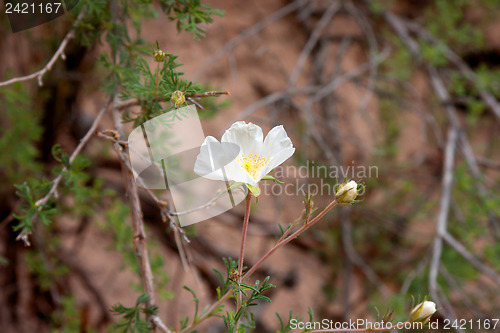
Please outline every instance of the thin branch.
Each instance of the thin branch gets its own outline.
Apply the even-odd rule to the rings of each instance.
[[[494,161],[490,159],[480,157],[476,157],[478,164],[484,167],[492,169],[500,170],[500,162],[498,161]]]
[[[450,246],[465,259],[473,266],[481,272],[487,276],[498,285],[500,286],[500,273],[499,273],[487,265],[482,262],[463,245],[457,240],[447,231],[441,236],[445,242]]]
[[[99,123],[110,104],[111,100],[109,100],[107,104],[101,108],[88,131],[81,140],[71,155],[69,159],[69,163],[71,164],[79,154],[88,141],[92,138],[93,135],[96,130]],[[61,173],[53,180],[53,184],[51,188],[47,194],[36,202],[36,206],[41,206],[47,203],[50,198],[54,195],[60,182],[64,176],[64,173],[68,170],[65,166]]]
[[[477,181],[477,186],[480,197],[484,200],[488,197],[488,191],[484,184],[484,180],[477,162],[474,152],[466,135],[462,128],[456,108],[448,103],[450,99],[450,95],[443,81],[439,75],[438,70],[429,63],[424,63],[425,68],[430,78],[433,87],[439,100],[445,108],[448,118],[452,125],[459,130],[459,138],[461,142],[461,149],[471,173]],[[389,12],[385,12],[384,16],[387,21],[399,36],[412,53],[418,60],[422,60],[420,46],[409,34],[407,26],[401,18]],[[487,208],[491,228],[496,238],[500,238],[500,229],[494,212]]]
[[[77,18],[73,24],[69,32],[67,33],[59,47],[55,53],[46,65],[40,70],[36,72],[29,75],[13,78],[4,82],[0,82],[0,86],[5,86],[16,82],[20,82],[30,80],[36,78],[38,79],[38,85],[41,86],[43,85],[43,76],[52,69],[53,66],[59,58],[64,59],[65,61],[66,57],[64,53],[65,49],[70,41],[75,37],[75,29],[84,17],[85,10],[81,10]]]
[[[483,100],[491,109],[497,118],[500,119],[500,104],[497,99],[493,95],[478,84],[477,76],[475,72],[469,67],[465,61],[444,43],[436,38],[428,31],[416,23],[400,18],[408,27],[408,28],[436,46],[444,47],[444,54],[447,59],[457,66],[457,67],[464,77],[475,86],[479,95]]]
[[[278,249],[283,246],[290,242],[308,229],[315,224],[324,217],[324,215],[337,205],[337,201],[334,200],[330,203],[317,215],[313,219],[309,221],[307,220],[305,224],[291,235],[286,238],[282,238],[263,256],[241,277],[241,281],[243,281],[251,276],[261,265],[268,258]],[[186,333],[190,332],[200,323],[206,319],[212,316],[227,299],[232,295],[232,291],[230,290],[217,301],[207,308],[207,310],[201,315],[197,321],[192,323],[185,328],[179,333]]]
[[[110,104],[111,100],[109,100],[107,104],[101,108],[88,131],[80,141],[76,148],[72,153],[69,159],[69,163],[71,164],[79,154],[84,147],[92,137],[100,121],[108,108]],[[61,172],[52,182],[52,186],[48,193],[43,197],[36,201],[35,205],[41,210],[43,205],[45,205],[51,198],[57,194],[57,189],[65,174],[68,168],[64,167]],[[27,232],[23,231],[16,238],[16,240],[23,240],[26,246],[30,245]]]
[[[476,317],[481,318],[485,315],[479,311],[476,307],[471,299],[466,292],[459,283],[456,279],[446,268],[443,264],[441,264],[439,270],[441,274],[445,279],[447,283],[451,289],[457,291],[457,295],[458,295],[462,302]]]
[[[310,99],[312,103],[318,101],[330,94],[341,85],[369,70],[371,66],[377,65],[387,59],[390,53],[390,49],[386,49],[381,55],[372,61],[367,62],[344,74],[339,77],[337,77],[324,86],[318,85],[313,85],[302,87],[298,87],[283,91],[273,93],[252,104],[246,108],[235,117],[233,118],[232,122],[241,119],[245,119],[262,107],[269,105],[291,95],[299,95],[316,94]]]
[[[379,48],[375,33],[373,28],[369,22],[368,18],[351,2],[346,2],[346,9],[356,21],[363,31],[368,43],[369,49],[369,53],[370,59],[376,59],[378,53]],[[370,73],[368,81],[368,86],[361,100],[359,110],[364,113],[372,96],[373,95],[378,74],[378,66],[376,65],[371,67],[370,68]],[[373,138],[373,132],[372,135]]]
[[[208,91],[203,93],[187,94],[186,97],[198,98],[209,97],[217,97],[221,95],[230,95],[230,92],[227,90],[223,91]]]
[[[137,185],[132,174],[127,166],[129,162],[122,146],[117,142],[113,145],[120,159],[121,164],[131,211],[133,236],[134,244],[139,265],[144,292],[150,296],[145,304],[149,307],[156,305],[154,284],[153,279],[153,274],[151,269],[147,247],[147,241],[144,226],[143,215],[138,193]],[[118,139],[124,135],[118,108],[113,108],[114,125],[116,130],[120,135]],[[148,316],[148,320],[165,333],[171,333],[171,331],[164,325],[159,317],[155,316]],[[115,100],[116,103],[116,95]]]
[[[335,14],[339,11],[342,5],[341,2],[333,2],[327,9],[322,16],[306,43],[301,52],[294,68],[292,72],[289,77],[288,84],[289,87],[293,87],[296,83],[303,69],[303,68],[313,49],[315,47],[319,40],[323,31],[330,23]]]
[[[257,23],[251,27],[243,31],[230,41],[228,42],[207,60],[196,73],[193,77],[197,77],[202,74],[214,63],[223,55],[233,49],[237,46],[247,38],[253,35],[257,34],[266,27],[293,12],[302,6],[308,1],[305,0],[295,0]]]
[[[199,107],[203,109],[199,104],[194,101],[194,98],[213,97],[217,97],[221,95],[230,95],[230,92],[227,90],[223,91],[209,91],[201,93],[193,94],[186,94],[185,97]],[[121,101],[116,103],[116,108],[121,111],[130,107],[137,106],[141,105],[142,100],[136,99],[128,99],[130,100]],[[157,102],[165,102],[165,99],[161,98],[157,98]]]
[[[102,293],[94,284],[92,280],[85,269],[80,265],[80,261],[75,255],[75,253],[70,252],[61,247],[59,247],[55,252],[56,256],[60,259],[62,263],[70,268],[72,272],[76,273],[80,279],[82,284],[94,298],[98,305],[101,311],[101,323],[109,322],[111,318],[109,314],[108,306],[105,300],[102,295]]]
[[[458,140],[458,128],[451,126],[448,132],[448,139],[445,150],[445,159],[443,168],[442,189],[440,204],[440,209],[437,222],[437,229],[434,241],[429,277],[429,286],[430,292],[434,300],[441,306],[443,305],[439,298],[438,276],[438,272],[441,259],[443,237],[446,233],[452,186],[453,182],[453,174],[455,153]]]
[[[365,263],[361,256],[359,255],[354,247],[352,237],[352,229],[351,224],[350,213],[348,210],[344,210],[344,215],[342,221],[342,238],[343,248],[346,253],[348,258],[354,265],[358,266],[369,281],[375,286],[376,286],[384,297],[388,297],[391,293],[390,290],[371,267]]]

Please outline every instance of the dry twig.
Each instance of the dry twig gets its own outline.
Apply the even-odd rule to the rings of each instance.
[[[81,11],[69,31],[64,38],[59,47],[55,53],[46,65],[40,70],[29,75],[18,77],[13,78],[4,82],[0,82],[0,86],[4,86],[12,84],[16,82],[20,82],[30,80],[36,78],[38,79],[38,85],[41,86],[43,85],[43,76],[52,69],[53,66],[59,58],[64,59],[65,61],[66,57],[64,53],[65,49],[70,41],[75,37],[75,29],[79,24],[82,20],[85,15],[85,10],[81,10]]]

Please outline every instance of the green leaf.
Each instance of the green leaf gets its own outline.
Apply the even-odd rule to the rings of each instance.
[[[267,175],[263,177],[262,180],[271,180],[277,183],[283,184],[284,182],[279,180],[274,177],[270,175]]]
[[[257,186],[249,185],[251,184],[246,184],[247,188],[251,191],[254,196],[257,197],[259,196],[261,192],[260,193],[260,189],[258,185]]]

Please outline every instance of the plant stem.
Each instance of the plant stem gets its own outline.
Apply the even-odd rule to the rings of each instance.
[[[323,216],[335,206],[337,205],[337,202],[334,200],[320,213],[298,230],[289,237],[285,239],[280,239],[276,245],[262,257],[258,261],[255,265],[251,267],[241,279],[247,278],[273,253],[280,247],[286,244],[298,236],[320,220]],[[181,333],[187,333],[192,331],[196,325],[212,316],[217,309],[222,305],[224,301],[228,299],[231,295],[232,291],[230,290],[211,306],[209,308],[199,319],[196,323],[193,323],[181,331]],[[247,211],[249,216],[249,199],[247,202]],[[242,263],[241,256],[240,261]],[[245,213],[245,218],[247,215]],[[242,246],[244,244],[242,241]]]
[[[259,259],[255,265],[250,268],[242,278],[248,278],[265,260],[279,248],[288,243],[301,234],[317,222],[330,210],[337,205],[337,201],[334,200],[320,213],[309,222],[305,224],[298,230],[288,237],[286,238],[281,238],[271,250],[267,252],[264,256]]]
[[[241,243],[240,254],[238,264],[238,269],[239,277],[243,276],[242,275],[244,256],[245,247],[246,243],[246,238],[248,227],[249,218],[250,212],[251,196],[250,192],[246,197],[246,206],[244,220],[243,224],[242,239]]]
[[[246,205],[243,226],[240,253],[238,264],[238,277],[240,283],[242,280],[243,265],[246,240],[250,212],[251,200],[251,195],[250,190],[246,197]],[[238,294],[237,308],[240,309],[243,304],[243,300],[242,293]],[[239,318],[236,323],[236,327],[238,328]]]

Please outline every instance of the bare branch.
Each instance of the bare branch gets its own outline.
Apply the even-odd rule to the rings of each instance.
[[[445,241],[449,245],[473,266],[484,274],[491,278],[494,282],[500,286],[500,273],[499,273],[487,265],[483,263],[463,245],[457,240],[446,230],[442,236]]]
[[[213,97],[217,97],[221,95],[230,95],[230,92],[227,90],[223,91],[209,91],[201,93],[193,94],[187,94],[184,96],[194,104],[203,110],[203,107],[194,101],[194,98]],[[141,100],[137,99],[130,99],[120,102],[116,102],[116,108],[121,111],[130,107],[137,106],[141,105]],[[166,100],[163,98],[158,98],[156,102],[163,102]]]
[[[452,50],[444,43],[435,38],[432,34],[415,22],[409,21],[403,21],[408,27],[408,28],[436,46],[444,47],[444,54],[447,59],[457,66],[457,67],[464,77],[475,86],[479,95],[483,100],[491,109],[497,118],[500,119],[500,104],[496,98],[489,92],[481,87],[478,83],[476,74],[463,60],[463,59]]]
[[[437,223],[437,229],[434,241],[429,277],[429,286],[430,292],[434,300],[442,307],[443,303],[440,299],[438,281],[437,282],[439,268],[441,259],[442,247],[442,241],[445,233],[446,233],[449,209],[450,205],[451,191],[453,180],[453,174],[455,153],[458,140],[458,129],[451,125],[448,132],[448,138],[445,150],[445,159],[443,168],[442,189],[440,204],[440,208]],[[450,312],[446,315],[450,316]]]
[[[138,259],[144,292],[150,296],[145,304],[149,307],[156,305],[154,284],[153,279],[153,274],[151,269],[147,247],[147,241],[144,226],[143,215],[138,193],[138,190],[132,174],[127,166],[129,162],[122,146],[117,142],[113,145],[120,159],[121,164],[131,211],[133,236],[137,259]],[[120,135],[121,138],[124,135],[118,108],[113,108],[114,125],[116,130]],[[156,316],[148,316],[148,320],[152,322],[157,327],[166,333],[172,332],[162,323],[160,318]]]
[[[358,266],[369,281],[375,286],[376,286],[384,297],[387,297],[391,294],[389,289],[384,282],[380,279],[376,273],[370,266],[366,264],[362,257],[358,254],[354,246],[352,238],[352,230],[350,214],[350,207],[343,207],[343,212],[341,228],[342,232],[342,240],[343,248],[348,258],[354,265]]]
[[[69,163],[71,164],[79,154],[88,141],[92,138],[93,135],[96,130],[99,123],[110,104],[111,100],[105,105],[101,108],[88,131],[81,140],[71,155],[69,159]],[[41,206],[47,203],[47,202],[55,193],[60,182],[64,176],[64,174],[68,169],[64,167],[60,175],[57,176],[53,181],[52,187],[49,191],[43,198],[39,199],[36,203],[37,206]]]
[[[197,77],[205,71],[218,59],[223,55],[233,49],[247,38],[253,35],[257,34],[266,27],[271,24],[279,20],[289,14],[293,12],[302,6],[308,1],[306,0],[295,0],[257,23],[251,27],[245,30],[238,35],[230,41],[226,43],[223,47],[216,52],[204,63],[194,76]]]
[[[38,79],[38,85],[41,86],[43,85],[43,76],[52,69],[53,66],[59,58],[64,59],[65,61],[66,57],[64,53],[65,49],[70,41],[75,37],[75,29],[81,21],[85,14],[85,10],[81,10],[77,18],[73,24],[69,32],[67,33],[59,47],[55,53],[46,65],[40,70],[36,72],[29,75],[13,78],[4,82],[0,82],[0,86],[5,86],[17,82],[25,81],[30,80],[36,78]]]
[[[288,84],[289,87],[295,86],[297,80],[303,69],[303,68],[313,49],[318,42],[324,29],[329,25],[332,19],[336,13],[340,10],[341,6],[341,2],[333,2],[327,9],[319,21],[314,30],[310,36],[301,52],[294,68],[292,72],[289,77]]]
[[[69,163],[71,164],[79,154],[83,148],[91,138],[97,127],[100,121],[108,108],[110,104],[111,100],[105,105],[101,108],[88,131],[80,141],[76,148],[72,153],[69,159]],[[57,189],[67,170],[65,166],[61,172],[52,182],[52,186],[48,193],[43,197],[36,201],[35,205],[41,210],[43,205],[45,205],[51,198],[57,194]],[[22,231],[16,238],[16,240],[22,240],[26,246],[30,246],[28,235],[26,231]]]

